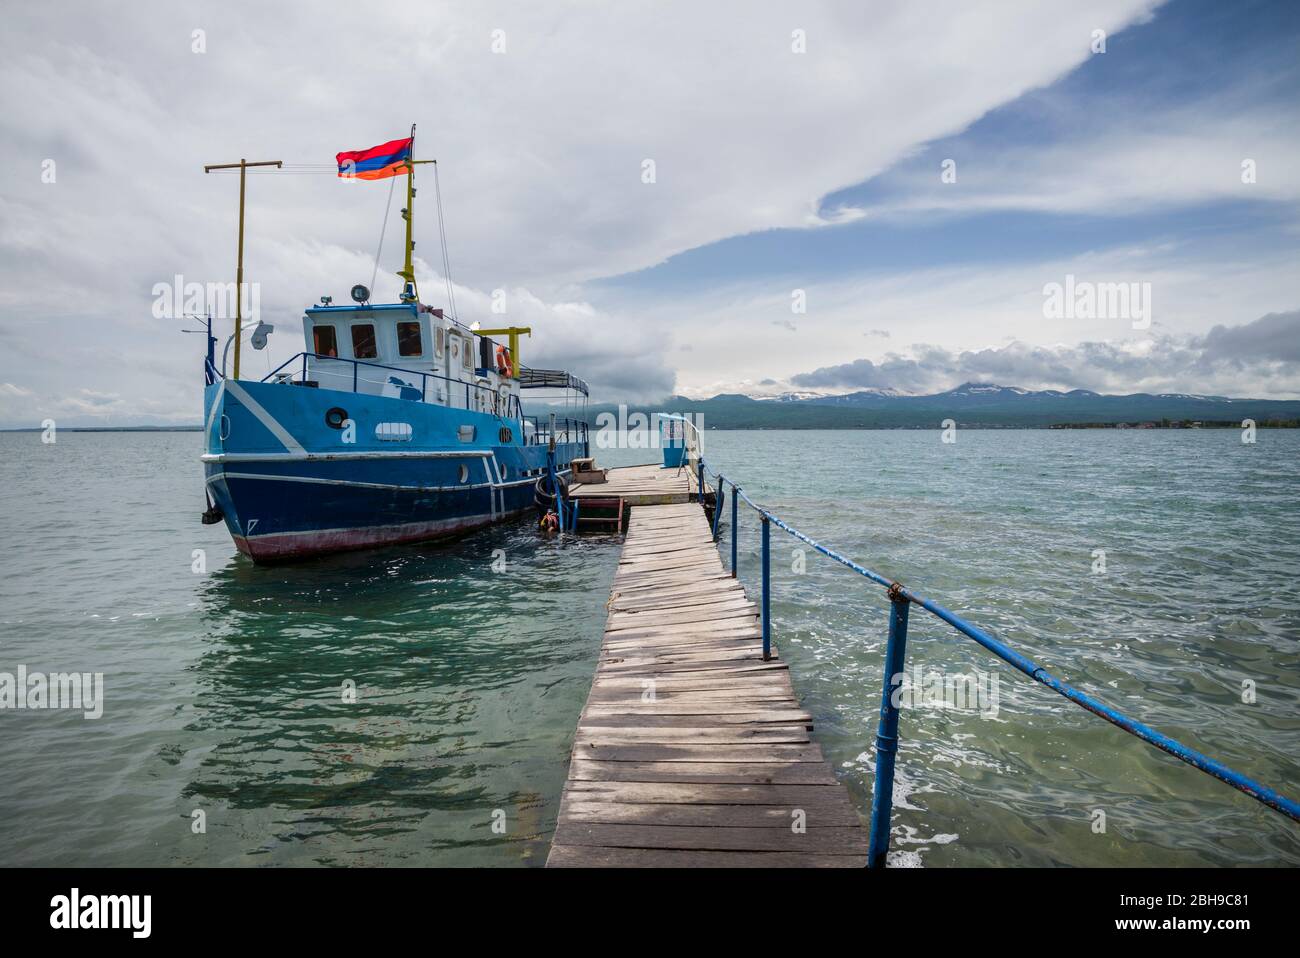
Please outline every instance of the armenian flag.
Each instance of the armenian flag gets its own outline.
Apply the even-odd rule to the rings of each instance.
[[[407,171],[412,149],[413,137],[387,142],[365,150],[340,152],[336,156],[339,177],[373,180],[391,177]]]

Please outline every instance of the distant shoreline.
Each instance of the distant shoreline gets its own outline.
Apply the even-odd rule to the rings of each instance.
[[[57,431],[62,432],[110,432],[114,433],[125,432],[203,432],[203,425],[196,424],[183,426],[146,426],[94,427],[58,426]],[[12,427],[0,429],[1,433],[14,433],[43,432],[44,427]]]
[[[1064,423],[1041,425],[1013,424],[965,423],[958,420],[956,426],[964,430],[996,431],[1019,430],[1033,431],[1110,429],[1117,430],[1159,430],[1242,429],[1239,421],[1118,422]],[[920,425],[872,426],[868,425],[788,426],[706,427],[705,432],[795,431],[931,431],[943,428],[937,425]],[[204,431],[201,425],[185,426],[58,427],[58,431],[72,433],[187,433]],[[1257,429],[1300,429],[1300,420],[1270,421],[1264,420],[1256,423]],[[0,428],[0,433],[37,433],[45,431],[40,427]]]

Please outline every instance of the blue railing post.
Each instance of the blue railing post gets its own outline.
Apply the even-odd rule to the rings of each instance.
[[[737,556],[738,544],[737,540],[738,532],[738,513],[739,491],[733,480],[733,493],[731,507],[731,574],[732,578],[737,578]]]
[[[554,444],[552,440],[548,443],[547,464],[547,469],[550,481],[550,487],[555,499],[555,510],[560,532],[565,533],[567,524],[566,505],[561,496]]]
[[[762,517],[762,598],[761,602],[762,614],[762,633],[763,655],[764,661],[770,660],[771,639],[770,634],[770,525],[768,513],[763,512]]]
[[[719,473],[718,479],[717,493],[715,499],[712,535],[713,541],[717,541],[719,532],[721,512],[725,501],[724,486],[725,478]]]
[[[905,666],[906,644],[909,601],[901,595],[896,583],[890,587],[891,606],[879,722],[876,738],[876,763],[868,857],[868,867],[875,868],[884,867],[889,844],[891,822],[893,785],[898,739],[899,710],[892,697],[896,679],[901,682]]]
[[[702,506],[705,501],[705,467],[703,459],[700,458],[697,469],[698,485],[698,500]]]

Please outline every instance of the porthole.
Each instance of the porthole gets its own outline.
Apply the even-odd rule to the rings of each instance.
[[[507,479],[509,474],[509,470],[507,466],[501,465],[499,469],[503,483]]]
[[[229,437],[231,425],[229,417],[227,415],[223,414],[220,421],[220,427],[219,436],[222,441],[226,440]]]
[[[469,477],[469,469],[467,465],[461,464],[458,470],[458,481],[463,484],[467,482]]]
[[[347,411],[339,407],[331,407],[325,414],[325,423],[329,428],[336,429],[342,429],[344,424],[348,418]]]

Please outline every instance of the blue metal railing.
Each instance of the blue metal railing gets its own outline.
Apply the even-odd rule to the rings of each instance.
[[[304,352],[295,355],[263,377],[262,382],[270,381],[292,365],[301,365],[292,372],[299,376],[298,382],[308,382],[308,363],[310,359],[326,363],[351,364],[351,392],[358,392],[360,380],[359,366],[390,371],[409,376],[421,376],[420,401],[428,402],[428,385],[430,380],[447,382],[449,400],[452,386],[463,386],[465,390],[465,404],[462,408],[473,410],[471,396],[482,396],[484,406],[501,418],[511,418],[533,426],[532,435],[525,433],[519,438],[524,445],[534,445],[548,442],[553,430],[558,442],[589,443],[589,426],[586,420],[568,417],[550,419],[531,415],[524,415],[519,397],[511,394],[509,403],[502,409],[503,397],[496,391],[488,387],[451,378],[447,376],[342,357],[326,356],[322,354]],[[209,370],[215,373],[215,368],[209,365]]]
[[[1137,721],[1059,679],[999,639],[929,599],[815,541],[752,500],[735,482],[707,468],[702,455],[698,463],[700,502],[704,502],[705,475],[712,472],[718,479],[714,521],[714,539],[718,536],[717,514],[721,512],[725,485],[731,485],[731,575],[737,576],[738,504],[742,500],[759,515],[761,523],[761,606],[763,659],[771,659],[770,526],[775,525],[822,554],[887,589],[890,611],[883,686],[876,739],[876,763],[868,857],[868,867],[883,867],[889,844],[894,770],[897,751],[899,711],[891,694],[904,673],[909,606],[918,605],[1034,680],[1133,735],[1241,791],[1294,820],[1300,821],[1300,803]]]
[[[263,377],[262,381],[267,382],[279,375],[292,364],[301,364],[301,368],[292,371],[300,377],[297,382],[308,382],[308,360],[315,360],[317,364],[316,374],[326,371],[319,364],[324,363],[351,364],[351,391],[357,393],[360,382],[360,366],[420,377],[420,401],[427,402],[429,380],[440,381],[447,383],[447,406],[451,403],[452,387],[464,386],[465,393],[464,409],[473,410],[471,397],[478,397],[485,410],[504,418],[522,419],[522,406],[518,397],[512,394],[507,403],[498,392],[490,387],[466,382],[436,373],[431,373],[343,357],[329,356],[317,353],[302,352],[292,357]],[[333,372],[325,372],[332,377],[338,378]]]

